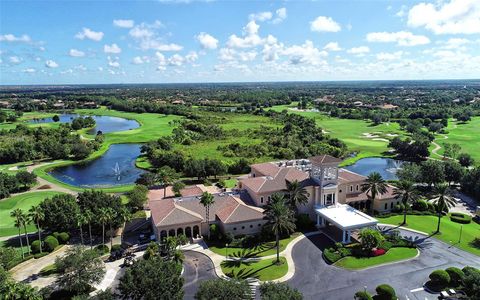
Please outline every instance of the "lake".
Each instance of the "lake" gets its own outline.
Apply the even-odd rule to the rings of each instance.
[[[359,160],[354,164],[344,168],[356,173],[366,176],[373,172],[379,172],[385,180],[393,180],[397,179],[396,172],[401,166],[405,162],[403,161],[389,158],[375,157],[370,158],[364,158]]]
[[[55,168],[49,173],[55,178],[67,184],[79,187],[91,188],[110,187],[121,185],[132,184],[145,171],[136,167],[135,162],[136,158],[140,155],[140,144],[112,144],[109,148],[100,158],[82,163],[75,164],[62,167]]]
[[[118,117],[93,115],[91,116],[96,122],[96,127],[88,131],[91,134],[96,134],[98,130],[103,132],[101,133],[107,133],[111,132],[124,131],[140,127],[140,124],[136,121]],[[73,120],[71,119],[81,116],[85,117],[87,115],[71,114],[59,114],[59,123],[69,123]],[[41,119],[37,119],[29,121],[29,123],[53,123],[52,118],[45,118]]]

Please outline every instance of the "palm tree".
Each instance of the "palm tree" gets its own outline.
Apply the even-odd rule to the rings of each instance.
[[[42,252],[42,246],[41,231],[40,222],[44,220],[45,216],[44,212],[41,206],[37,205],[38,206],[33,206],[29,209],[29,213],[28,215],[31,221],[36,224],[38,232],[38,240],[40,241],[39,245],[40,251],[41,254]]]
[[[207,192],[203,192],[202,197],[201,195],[200,203],[205,207],[206,213],[206,218],[208,230],[208,239],[210,239],[210,223],[209,216],[210,206],[214,204],[215,202],[213,195]]]
[[[119,212],[119,217],[122,219],[123,223],[123,228],[121,236],[121,240],[123,243],[123,239],[124,233],[126,227],[126,223],[130,221],[132,219],[132,215],[129,210],[125,207],[122,207]]]
[[[416,189],[414,185],[411,181],[402,180],[395,184],[395,185],[394,191],[393,189],[393,194],[397,199],[401,200],[403,205],[404,205],[403,214],[404,212],[404,217],[402,225],[406,224],[407,216],[408,205],[415,202],[418,198],[418,194]]]
[[[291,182],[287,182],[287,188],[288,202],[291,207],[294,211],[297,211],[299,205],[306,205],[308,202],[309,193],[306,190],[296,179],[295,181]]]
[[[377,172],[372,172],[367,178],[364,184],[362,184],[361,188],[363,193],[364,191],[370,199],[371,201],[371,214],[373,215],[374,206],[377,195],[382,195],[386,193],[387,193],[387,184],[380,174]]]
[[[165,167],[159,168],[157,173],[157,177],[164,189],[164,199],[166,196],[166,187],[174,182],[178,179],[178,175],[175,171],[175,170],[167,166],[163,166]]]
[[[98,212],[98,219],[102,224],[102,245],[105,245],[105,223],[109,221],[109,212],[107,208],[100,208]]]
[[[91,223],[93,219],[93,214],[90,210],[86,210],[83,214],[85,218],[85,220],[88,224],[89,230],[90,246],[92,250],[93,248],[93,242],[91,228]]]
[[[22,220],[21,220],[23,213],[21,209],[17,208],[10,213],[11,218],[15,218],[15,227],[19,228],[18,229],[18,236],[20,243],[20,244],[22,251],[22,258],[24,258],[23,244],[21,236],[21,234]]]
[[[113,244],[113,236],[112,223],[115,219],[116,215],[116,212],[111,208],[107,208],[107,218],[109,223],[110,241],[110,249],[112,248]]]
[[[26,238],[28,253],[29,255],[31,252],[31,251],[29,243],[29,239],[26,226],[29,222],[30,221],[27,215],[22,211],[21,212],[21,219],[22,225],[24,229],[24,234]]]
[[[277,259],[277,265],[280,261],[279,256],[279,252],[280,247],[279,240],[280,233],[285,231],[290,232],[294,231],[296,227],[293,212],[287,204],[283,195],[278,193],[272,195],[271,199],[267,205],[264,213],[269,223],[272,227],[272,231],[274,232],[276,237]]]
[[[440,226],[442,214],[444,212],[448,212],[449,208],[455,205],[455,201],[453,197],[451,196],[451,192],[447,184],[443,183],[435,186],[435,197],[437,197],[433,202],[436,206],[436,208],[438,216],[438,221],[436,233],[440,233]]]
[[[82,246],[84,244],[83,233],[83,225],[87,223],[87,219],[81,212],[77,214],[76,218],[77,226],[78,226],[80,231],[81,242]]]

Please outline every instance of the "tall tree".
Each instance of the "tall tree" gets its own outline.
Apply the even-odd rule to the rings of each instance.
[[[38,240],[40,241],[39,245],[40,249],[40,253],[42,253],[42,245],[41,232],[41,228],[40,224],[43,220],[45,216],[42,208],[38,205],[35,206],[32,206],[29,210],[29,217],[32,222],[37,225],[36,226],[38,231]]]
[[[26,239],[28,253],[29,253],[30,255],[31,251],[29,243],[29,239],[27,230],[26,226],[29,222],[28,216],[21,210],[20,211],[21,213],[19,219],[24,230],[24,234]]]
[[[306,205],[308,202],[309,193],[306,190],[296,179],[295,181],[291,182],[287,182],[287,190],[288,202],[291,207],[293,211],[297,211],[299,205]]]
[[[123,227],[121,237],[121,242],[123,242],[123,238],[126,227],[126,223],[130,221],[132,219],[132,215],[129,210],[125,207],[122,207],[120,211],[119,212],[119,216],[123,222]]]
[[[437,229],[436,232],[440,232],[440,227],[441,219],[443,212],[448,212],[449,208],[455,205],[455,201],[451,194],[448,184],[442,183],[443,184],[438,184],[435,188],[435,197],[437,198],[432,201],[436,205],[436,209],[438,217]]]
[[[102,244],[105,245],[105,223],[109,222],[109,213],[110,215],[108,208],[100,208],[98,212],[99,213],[98,218],[102,225]]]
[[[157,176],[158,180],[163,187],[164,189],[164,197],[166,197],[166,190],[167,186],[173,184],[178,178],[179,177],[175,170],[170,167],[166,166],[164,166],[157,170]]]
[[[20,243],[20,244],[22,251],[22,258],[24,258],[23,244],[21,235],[22,219],[21,221],[22,215],[23,214],[21,210],[22,209],[17,208],[10,213],[11,218],[15,218],[15,227],[19,228],[18,229],[18,236]]]
[[[210,208],[215,202],[213,195],[207,192],[203,192],[202,197],[201,195],[200,203],[205,207],[206,213],[206,217],[208,233],[208,239],[210,239],[210,220],[209,218]]]
[[[379,195],[383,195],[383,194],[387,193],[387,184],[380,174],[377,172],[372,172],[367,178],[364,184],[362,184],[361,188],[362,192],[365,192],[370,199],[371,201],[371,214],[373,215],[375,204],[376,197]]]
[[[109,225],[110,241],[110,248],[112,248],[113,244],[113,233],[112,224],[114,221],[116,217],[116,213],[113,209],[109,208],[107,208],[107,217]]]
[[[229,280],[217,279],[208,279],[210,280],[205,280],[200,283],[198,290],[195,295],[195,299],[199,300],[222,299],[235,300],[239,300],[248,299],[247,295],[251,292],[248,284],[245,280],[233,279]]]
[[[407,218],[407,213],[409,205],[413,203],[417,200],[418,200],[418,194],[416,189],[413,183],[409,181],[402,180],[395,184],[394,192],[393,190],[393,192],[394,196],[402,202],[403,206],[404,219],[402,224],[406,224]]]
[[[86,216],[81,213],[78,213],[76,217],[77,226],[78,226],[80,232],[81,244],[84,245],[83,230],[83,224],[84,226],[87,222]]]
[[[281,232],[291,232],[295,230],[295,219],[293,215],[293,211],[291,210],[283,195],[284,194],[276,193],[272,195],[270,202],[267,205],[264,213],[268,221],[269,225],[271,225],[273,231],[276,237],[277,258],[276,262],[279,263],[280,261],[279,254],[280,250],[279,238]]]
[[[91,250],[93,247],[93,241],[92,236],[91,225],[93,217],[93,213],[89,210],[88,209],[84,211],[83,214],[85,218],[85,220],[88,224],[89,233],[90,245]]]

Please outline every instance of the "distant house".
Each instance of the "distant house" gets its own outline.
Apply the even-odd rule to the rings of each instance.
[[[171,102],[173,105],[184,105],[185,103],[186,102],[180,99],[179,100],[175,100]]]
[[[10,103],[7,101],[0,101],[0,108],[8,108],[10,107]]]
[[[258,233],[266,222],[263,213],[263,208],[271,199],[274,193],[285,193],[288,183],[297,181],[304,187],[308,194],[308,203],[297,207],[299,213],[308,215],[316,224],[319,229],[330,224],[342,232],[342,242],[349,242],[352,231],[376,225],[377,220],[360,211],[372,208],[372,202],[366,193],[362,192],[361,185],[365,183],[366,177],[338,167],[340,159],[327,155],[321,155],[307,159],[279,162],[270,162],[252,165],[250,174],[241,178],[239,182],[239,192],[209,191],[214,195],[215,203],[210,209],[210,222],[217,224],[224,233],[231,233],[235,235]],[[163,190],[154,190],[149,192],[149,205],[151,212],[151,221],[158,239],[172,235],[185,234],[190,237],[195,237],[206,234],[208,231],[204,207],[200,204],[200,197],[207,187],[197,186],[190,186],[181,191],[182,197],[174,197],[171,191],[167,192],[167,197],[163,197]],[[393,196],[393,187],[388,184],[387,193],[377,196],[373,209],[379,212],[385,212],[391,210],[401,202]]]
[[[380,105],[379,108],[387,110],[397,109],[398,107],[398,106],[391,104],[382,104],[384,105]]]
[[[98,107],[97,103],[92,101],[90,102],[84,102],[82,105],[82,107],[87,108],[94,109]]]
[[[363,102],[359,101],[355,101],[353,104],[355,106],[360,107],[358,106],[363,106]]]

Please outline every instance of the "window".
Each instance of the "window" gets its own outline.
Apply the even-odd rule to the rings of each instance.
[[[271,198],[272,197],[268,196],[268,202],[270,202]]]
[[[250,228],[253,228],[253,225],[250,225]]]
[[[342,193],[342,190],[339,190],[339,193]]]
[[[393,209],[394,204],[395,203],[391,202],[391,207],[389,208]]]
[[[258,224],[258,227],[261,227],[261,224]]]
[[[245,229],[245,226],[242,226],[242,230]]]
[[[262,196],[260,199],[261,203],[265,202],[264,201],[264,198]]]
[[[350,186],[350,190],[352,193],[353,190],[353,186]]]
[[[398,200],[396,204],[399,205],[400,203]]]
[[[356,185],[356,191],[359,191],[359,185]]]
[[[386,211],[388,209],[388,205],[389,204],[385,203],[384,208]]]
[[[235,231],[238,229],[235,227],[232,229]]]

